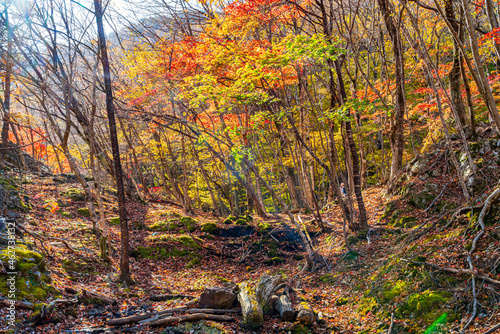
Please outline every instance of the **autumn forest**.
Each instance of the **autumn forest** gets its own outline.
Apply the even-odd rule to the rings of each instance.
[[[0,329],[9,333],[500,333],[500,110],[500,3],[496,0],[147,0],[0,0],[0,305]]]

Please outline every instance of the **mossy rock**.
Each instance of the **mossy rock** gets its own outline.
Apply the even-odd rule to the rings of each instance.
[[[426,209],[433,201],[436,197],[433,193],[428,190],[424,190],[420,192],[412,195],[410,199],[409,204],[419,209]]]
[[[244,219],[248,222],[253,222],[253,218],[252,216],[247,214],[248,215],[244,216]]]
[[[78,209],[77,208],[77,213],[82,216],[86,217],[90,217],[90,212],[89,208],[85,207],[83,207]]]
[[[389,225],[394,225],[397,221],[401,214],[403,213],[402,210],[395,210],[391,216],[390,219]]]
[[[231,215],[226,218],[234,222],[237,220],[237,217],[232,215]]]
[[[219,230],[216,224],[212,222],[205,222],[207,223],[203,223],[201,227],[201,232],[207,233],[210,234],[216,234],[218,231]]]
[[[93,270],[93,266],[89,263],[73,259],[64,259],[63,262],[63,268],[67,271],[69,271],[79,273],[91,273]]]
[[[62,216],[67,218],[71,218],[73,217],[72,213],[64,211],[62,211],[61,214]]]
[[[408,299],[406,304],[397,309],[395,313],[405,314],[409,314],[414,317],[418,317],[422,318],[427,321],[434,321],[443,311],[443,306],[447,303],[451,296],[451,293],[442,291],[437,291],[425,290],[425,291],[411,295]]]
[[[397,205],[396,206],[396,201],[389,201],[385,206],[384,211],[382,215],[379,219],[379,222],[390,217],[391,213],[396,209]]]
[[[43,256],[39,253],[35,251],[30,250],[26,245],[22,244],[17,244],[13,250],[15,257],[16,267],[15,271],[19,271],[23,274],[26,274],[35,265],[40,272],[45,272],[45,264]],[[0,252],[0,260],[7,266],[9,266],[10,255],[12,255],[12,251],[9,255],[9,250],[5,249]]]
[[[222,222],[227,225],[234,223],[233,222],[231,219],[227,218]]]
[[[83,201],[86,199],[86,195],[84,190],[77,188],[70,188],[65,191],[60,193],[60,195],[71,199],[75,201]]]
[[[378,307],[378,303],[376,298],[374,297],[366,297],[362,298],[358,307],[358,313],[363,316],[364,316],[370,312],[373,312]]]
[[[416,218],[411,216],[405,216],[400,219],[393,225],[394,227],[411,228],[412,228],[419,224],[418,223]]]
[[[234,221],[235,225],[243,226],[247,226],[248,224],[248,222],[243,218],[238,218],[235,222]]]
[[[179,227],[176,220],[170,220],[168,221],[158,221],[149,226],[148,229],[151,231],[172,231]]]
[[[51,283],[51,279],[46,270],[46,265],[43,256],[39,253],[29,249],[27,245],[23,244],[17,244],[11,253],[6,248],[0,252],[0,259],[4,264],[8,271],[17,271],[18,275],[15,278],[15,289],[16,287],[15,299],[19,300],[26,299],[32,302],[45,300],[49,293],[56,290],[46,283]],[[0,277],[0,293],[7,297],[11,287],[7,283],[6,277]],[[14,254],[14,262],[9,262],[11,254]],[[11,263],[15,268],[10,268]]]
[[[186,227],[186,229],[190,232],[194,232],[199,224],[200,223],[196,220],[190,217],[182,217],[179,222],[182,226]]]
[[[109,219],[109,225],[116,226],[116,225],[120,225],[120,217],[113,217]]]
[[[186,235],[182,235],[178,237],[177,236],[177,240],[184,245],[196,250],[201,248],[201,246],[190,236]]]
[[[105,187],[107,188],[104,188],[104,192],[108,194],[109,195],[113,196],[117,196],[118,194],[117,190],[113,188],[109,187]]]

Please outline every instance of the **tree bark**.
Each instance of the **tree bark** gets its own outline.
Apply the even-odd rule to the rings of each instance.
[[[389,4],[389,0],[377,0],[383,18],[392,43],[395,63],[395,80],[396,84],[395,95],[396,97],[395,102],[394,115],[391,116],[391,129],[390,140],[392,155],[390,174],[390,179],[393,180],[402,166],[404,147],[405,142],[404,137],[404,116],[406,108],[405,86],[404,75],[404,64],[403,51],[401,37],[397,24],[393,19],[395,15],[393,6]]]
[[[99,38],[98,39],[99,51],[103,68],[106,99],[106,107],[108,119],[115,175],[118,195],[118,202],[120,222],[121,238],[120,278],[120,281],[127,285],[132,282],[129,265],[129,235],[127,215],[125,204],[125,196],[123,178],[123,174],[120,157],[119,146],[116,127],[115,110],[113,100],[113,95],[111,83],[110,68],[108,57],[107,48],[103,25],[103,14],[101,4],[101,0],[94,0],[95,13]]]

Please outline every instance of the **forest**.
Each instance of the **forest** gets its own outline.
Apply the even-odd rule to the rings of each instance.
[[[489,0],[0,0],[0,329],[6,333],[386,333],[500,333],[500,86],[500,1]]]

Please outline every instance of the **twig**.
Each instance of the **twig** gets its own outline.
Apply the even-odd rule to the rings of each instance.
[[[475,276],[472,273],[472,281],[473,301],[473,311],[469,319],[461,331],[461,333],[465,333],[465,331],[470,325],[473,321],[474,320],[477,313],[477,304],[478,304],[476,292]],[[467,256],[468,264],[472,271],[473,268],[471,258],[469,253]]]
[[[161,319],[154,321],[149,324],[151,326],[167,325],[175,323],[190,321],[206,320],[221,321],[234,321],[234,318],[229,316],[208,314],[197,313],[181,316],[175,316]]]
[[[488,334],[493,333],[498,329],[500,329],[500,323],[496,325],[485,332],[482,334]]]
[[[443,188],[440,193],[431,203],[424,211],[425,212],[427,212],[435,203],[442,195],[444,191],[447,187],[449,183],[447,183]]]
[[[390,326],[388,330],[387,334],[391,334],[393,328],[394,322],[394,312],[392,312],[391,315],[391,319]]]

